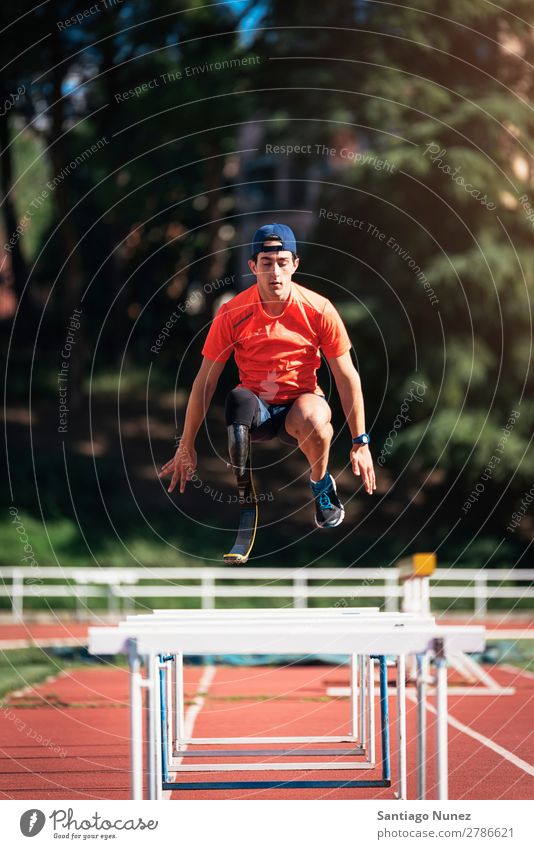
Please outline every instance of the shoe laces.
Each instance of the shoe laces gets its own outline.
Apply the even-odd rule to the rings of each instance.
[[[321,509],[331,509],[333,505],[332,504],[328,492],[325,491],[320,494],[318,498],[318,503]]]

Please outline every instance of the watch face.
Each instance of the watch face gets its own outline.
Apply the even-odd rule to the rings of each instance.
[[[368,435],[366,434],[365,434],[361,437],[361,441],[364,445],[365,444],[369,443],[370,440]]]

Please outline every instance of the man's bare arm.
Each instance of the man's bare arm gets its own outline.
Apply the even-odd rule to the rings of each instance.
[[[364,403],[360,377],[352,362],[350,351],[340,357],[327,360],[333,374],[343,409],[352,438],[366,432]],[[361,474],[366,491],[370,494],[376,489],[374,468],[369,445],[352,445],[350,453],[351,465],[355,475]]]
[[[199,430],[206,416],[208,410],[220,376],[225,366],[225,362],[216,362],[203,358],[201,366],[193,383],[186,411],[181,442],[193,448]]]
[[[159,474],[160,478],[172,473],[172,478],[168,489],[171,493],[180,480],[180,493],[184,492],[186,483],[196,469],[197,457],[195,449],[195,441],[199,430],[205,418],[215,391],[220,376],[226,363],[211,361],[204,357],[201,366],[193,383],[186,411],[183,432],[175,456],[164,464]]]

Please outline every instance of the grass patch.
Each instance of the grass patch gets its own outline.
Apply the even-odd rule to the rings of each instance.
[[[13,691],[45,681],[49,676],[57,674],[63,670],[67,664],[63,661],[50,655],[46,651],[36,648],[28,648],[30,649],[0,650],[0,698]]]
[[[99,564],[112,567],[144,566],[157,568],[168,566],[191,566],[191,556],[170,547],[165,541],[140,539],[137,528],[129,528],[120,532],[118,537],[109,533],[109,529],[89,522],[83,523],[90,548],[86,545],[75,520],[60,517],[48,519],[45,526],[42,520],[21,509],[17,518],[31,545],[31,554],[39,566],[67,565],[73,567],[84,567]],[[203,529],[199,530],[194,527],[170,534],[170,541],[179,548],[186,550],[194,546],[196,553],[195,566],[213,566],[214,547]],[[0,565],[29,567],[22,560],[26,553],[22,544],[14,522],[10,519],[0,524]],[[35,567],[35,578],[39,578],[38,567]]]
[[[83,386],[84,390],[92,395],[109,396],[116,396],[120,393],[146,392],[148,376],[148,371],[146,367],[141,365],[129,365],[127,369],[121,371],[113,370],[103,370],[94,372],[91,376],[84,379]],[[164,370],[153,368],[150,373],[150,387],[152,390],[169,391],[169,379]],[[188,397],[184,393],[180,393],[183,401]],[[57,385],[57,373],[56,380]]]
[[[512,665],[519,669],[534,672],[534,640],[530,639],[526,640],[496,640],[492,639],[488,643],[487,653],[491,660]]]

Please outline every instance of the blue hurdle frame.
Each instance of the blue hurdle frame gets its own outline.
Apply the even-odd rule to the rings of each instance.
[[[352,735],[345,735],[346,739],[338,738],[338,742],[350,743],[352,748],[344,750],[327,748],[317,749],[300,748],[284,749],[216,749],[200,749],[196,748],[174,751],[174,741],[171,734],[168,734],[165,749],[162,745],[162,763],[167,765],[167,775],[173,772],[173,757],[194,759],[198,758],[227,757],[245,758],[266,756],[287,757],[322,757],[329,756],[354,757],[367,755],[365,743],[367,732],[365,725],[365,708],[368,695],[363,680],[365,673],[364,657],[352,654],[350,658]],[[160,715],[163,707],[161,726],[162,743],[171,715],[169,691],[161,682],[161,674],[171,676],[166,663],[174,661],[176,667],[175,674],[183,677],[183,670],[178,668],[178,655],[172,654],[167,655],[159,654],[160,670]],[[353,699],[358,686],[360,691],[359,713],[355,707]],[[236,744],[246,742],[246,738],[235,737],[232,741]],[[307,764],[303,762],[295,765],[295,769],[307,768]],[[374,753],[370,764],[364,768],[374,769]],[[354,737],[354,721],[357,722],[358,736]],[[360,685],[356,684],[357,676],[355,672],[359,667]],[[215,738],[209,745],[221,745]],[[368,655],[369,659],[378,659],[378,656]],[[195,740],[190,740],[188,745],[196,745]],[[281,738],[280,742],[284,742],[293,738]],[[171,678],[167,676],[167,684],[171,684]],[[325,737],[323,742],[327,742],[329,738]]]
[[[387,660],[385,655],[370,655],[370,659],[379,661],[380,734],[381,738],[381,759],[382,777],[378,779],[363,779],[343,781],[338,780],[310,781],[305,780],[247,781],[220,781],[182,782],[170,781],[168,771],[167,718],[167,707],[165,687],[165,671],[161,666],[159,671],[161,738],[162,770],[161,778],[163,791],[182,790],[182,791],[240,789],[326,789],[391,787],[391,766],[388,697],[387,668]],[[200,756],[220,757],[227,755],[227,751],[213,751]],[[335,754],[340,754],[344,757],[353,753],[336,750]],[[172,658],[160,655],[161,664]],[[272,754],[279,755],[283,753],[279,750],[274,750]],[[327,751],[321,750],[320,755],[327,755]],[[369,710],[374,710],[374,705],[369,705]],[[264,749],[261,754],[267,754]],[[185,753],[180,752],[180,757]]]

